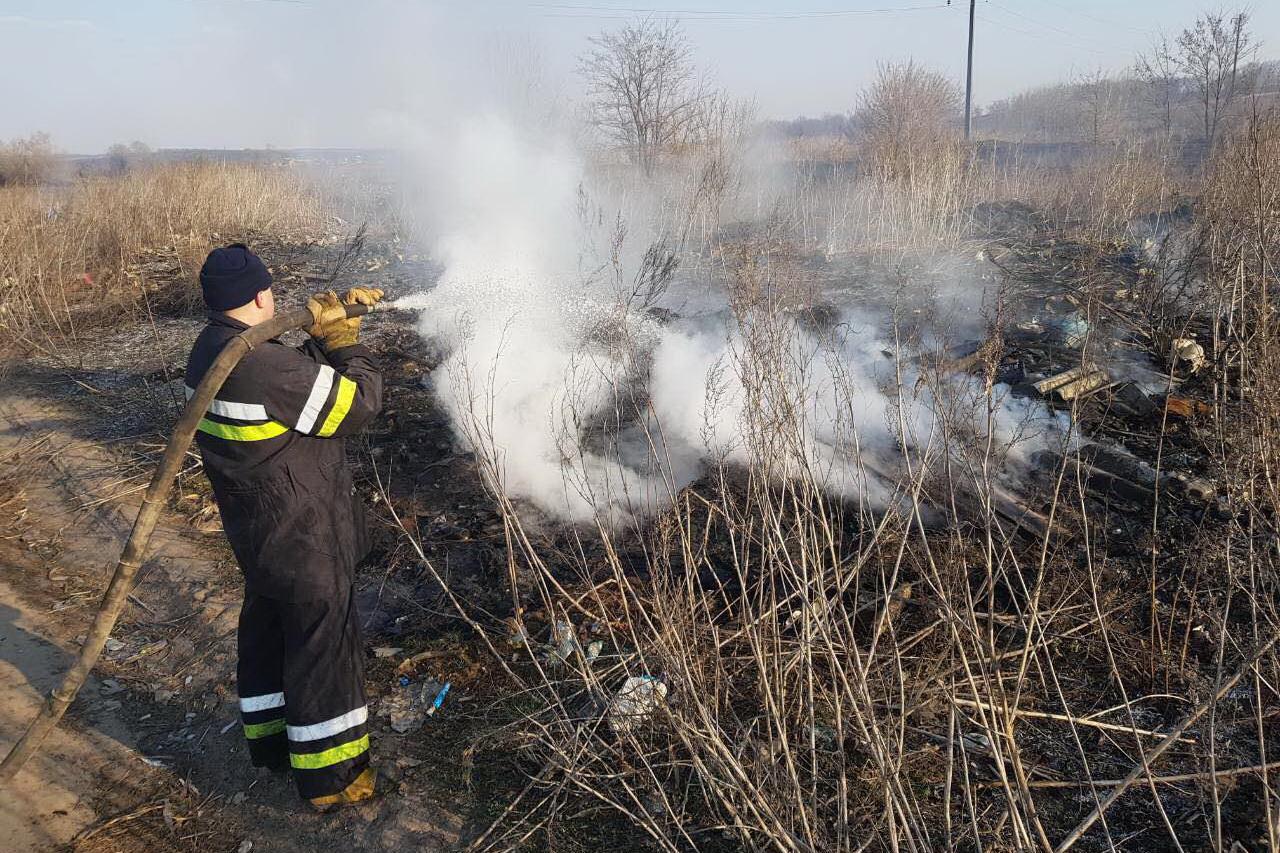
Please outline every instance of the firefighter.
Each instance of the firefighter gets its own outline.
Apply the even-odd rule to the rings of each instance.
[[[198,426],[197,441],[225,531],[245,580],[245,595],[238,628],[238,693],[244,733],[253,765],[291,772],[301,796],[323,811],[373,796],[376,776],[370,761],[362,646],[353,591],[354,569],[368,550],[362,509],[345,458],[342,438],[356,433],[380,412],[383,380],[371,351],[357,343],[360,318],[340,318],[310,327],[311,339],[296,349],[275,339],[253,349],[234,368]],[[225,344],[238,333],[275,315],[271,275],[261,260],[242,243],[211,251],[199,276],[210,318],[192,348],[185,375],[188,398]],[[354,288],[345,293],[344,303],[372,305],[383,295],[381,290]],[[331,292],[312,297],[323,308],[338,306],[338,297]]]

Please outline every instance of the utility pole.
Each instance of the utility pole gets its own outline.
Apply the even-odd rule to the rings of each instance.
[[[967,74],[965,102],[965,139],[970,140],[972,131],[972,104],[973,70],[974,26],[975,20],[976,0],[970,0],[968,42]]]

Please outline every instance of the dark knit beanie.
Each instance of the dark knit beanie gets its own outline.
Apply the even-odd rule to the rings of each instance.
[[[200,271],[200,280],[204,301],[209,308],[215,311],[226,311],[248,304],[260,292],[269,288],[272,283],[272,277],[263,262],[243,244],[237,243],[211,251]]]

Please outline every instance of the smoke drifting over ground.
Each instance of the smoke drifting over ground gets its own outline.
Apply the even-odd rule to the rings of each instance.
[[[687,182],[702,174],[697,165],[654,185],[593,168],[563,133],[530,133],[496,111],[467,116],[419,153],[427,238],[445,271],[435,288],[399,302],[422,310],[419,330],[449,353],[433,382],[463,444],[494,459],[505,491],[556,517],[577,521],[642,517],[717,462],[759,467],[780,478],[808,471],[832,493],[881,509],[896,500],[894,485],[905,472],[961,463],[990,437],[1013,475],[1031,452],[1061,440],[1066,426],[1037,404],[1015,399],[997,387],[990,412],[983,382],[962,373],[940,381],[917,366],[924,345],[895,343],[890,310],[894,304],[960,305],[945,322],[948,329],[978,329],[985,284],[970,272],[926,276],[888,296],[880,288],[796,285],[811,276],[802,268],[779,269],[747,238],[732,252],[719,245],[686,245],[670,284],[636,296],[654,261],[649,246],[679,246],[688,232]],[[739,205],[732,189],[716,209],[777,210],[775,200],[761,197],[780,183],[778,173],[757,165],[737,170]],[[937,344],[944,321],[914,320],[916,339]],[[732,222],[735,232],[752,234],[767,222]],[[821,322],[813,322],[813,300],[822,303]]]

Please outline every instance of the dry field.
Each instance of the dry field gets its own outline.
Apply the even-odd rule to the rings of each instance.
[[[693,483],[662,494],[657,511],[618,525],[601,505],[596,523],[567,526],[530,511],[508,488],[506,468],[480,410],[451,429],[427,380],[442,356],[410,330],[369,325],[391,381],[383,422],[350,448],[379,530],[379,550],[359,582],[371,651],[370,686],[376,701],[398,701],[399,675],[452,681],[455,699],[417,735],[379,726],[379,751],[401,760],[399,800],[341,826],[370,849],[607,849],[834,851],[875,850],[1280,850],[1280,536],[1280,332],[1275,317],[1280,228],[1280,119],[1258,117],[1224,139],[1201,174],[1180,172],[1157,150],[1115,147],[1062,172],[991,160],[952,142],[858,163],[832,151],[792,151],[798,176],[762,224],[732,232],[732,210],[693,192],[684,267],[713,269],[742,342],[732,369],[744,380],[743,455],[710,462]],[[324,195],[284,169],[190,163],[42,188],[0,187],[0,316],[11,372],[27,397],[55,393],[84,419],[79,438],[131,456],[133,467],[105,497],[118,500],[143,477],[175,409],[168,390],[200,318],[193,274],[209,245],[243,237],[266,246],[286,297],[322,280],[337,251]],[[824,321],[823,284],[871,268],[877,299],[930,290],[939,258],[996,282],[975,338],[945,340],[928,332],[915,305],[889,305],[902,348],[891,360],[886,454],[844,449],[885,494],[874,503],[835,493],[813,454],[805,389],[825,347],[840,347],[841,324]],[[170,762],[202,792],[103,826],[79,847],[173,833],[172,805],[245,835],[189,837],[174,849],[228,849],[257,830],[261,849],[290,849],[288,807],[234,796],[243,759],[218,740],[221,765],[192,747]],[[107,665],[131,692],[218,729],[230,716],[232,672],[196,657],[205,635],[176,621],[165,642],[186,637],[207,688],[156,695],[145,656]],[[1011,389],[1057,412],[1074,441],[1007,471],[1017,443],[997,423]],[[377,224],[352,280],[406,293],[424,275],[394,234]],[[217,532],[194,462],[174,502],[174,521]],[[620,388],[616,418],[663,448],[646,396]],[[1073,369],[1090,376],[1099,366],[1108,376],[1072,394],[1035,384]],[[1194,332],[1205,361],[1194,373],[1170,360],[1173,342]],[[130,410],[132,421],[112,435],[92,426],[100,412]],[[23,600],[53,606],[52,581],[26,579]],[[924,431],[910,416],[924,396],[936,416]],[[819,343],[810,361],[795,357],[801,330]],[[1120,365],[1141,362],[1157,374],[1137,383]],[[233,601],[235,573],[223,571],[216,588]],[[620,718],[625,683],[641,710]],[[834,392],[856,420],[856,392]],[[448,829],[426,824],[449,803]]]

